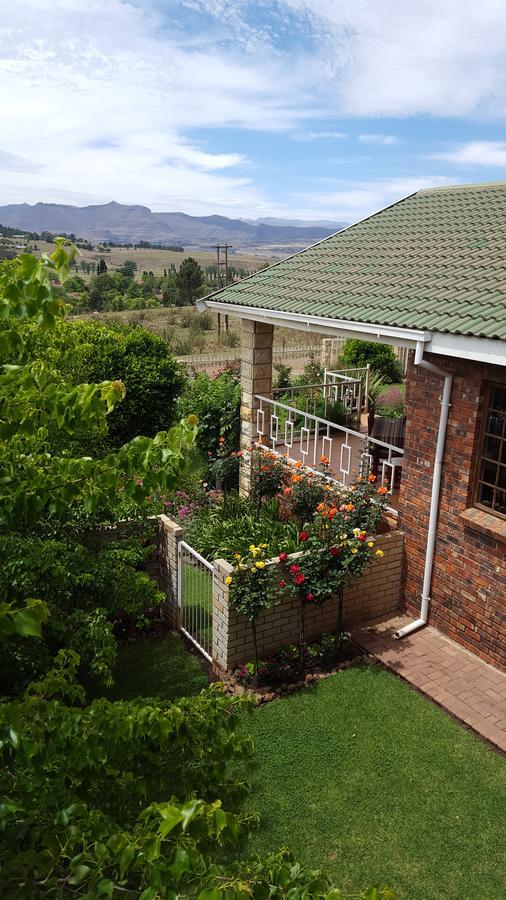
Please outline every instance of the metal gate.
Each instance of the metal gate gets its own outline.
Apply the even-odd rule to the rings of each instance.
[[[213,593],[213,565],[184,541],[180,541],[178,545],[178,604],[180,611],[180,628],[185,635],[200,651],[208,661],[212,661],[212,615]]]

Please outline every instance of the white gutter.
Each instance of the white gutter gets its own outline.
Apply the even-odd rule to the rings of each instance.
[[[438,433],[435,456],[426,552],[421,601],[420,617],[416,620],[393,634],[398,639],[407,635],[427,624],[430,601],[430,589],[431,585],[439,506],[441,474],[449,411],[453,377],[451,373],[429,362],[423,358],[424,348],[423,342],[416,345],[414,364],[444,378],[444,384],[441,402]]]
[[[197,309],[202,312],[207,309],[212,309],[242,318],[295,329],[334,335],[338,333],[343,333],[350,337],[356,337],[368,340],[374,340],[415,349],[418,343],[424,343],[431,340],[431,332],[423,330],[345,320],[287,312],[228,303],[202,298],[196,302]]]

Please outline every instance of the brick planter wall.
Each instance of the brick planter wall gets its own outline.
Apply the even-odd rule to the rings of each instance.
[[[384,549],[385,557],[371,561],[358,581],[344,591],[344,623],[346,627],[398,610],[403,556],[403,534],[397,531],[376,538],[376,549]],[[217,560],[215,564],[213,610],[213,667],[217,673],[224,672],[253,657],[253,648],[250,624],[244,617],[233,610],[228,602],[228,588],[224,581],[233,571],[232,566],[224,560]],[[257,620],[257,633],[260,656],[272,656],[281,644],[288,643],[297,643],[299,632],[299,600],[291,594],[284,594],[276,606],[260,615]],[[337,604],[335,600],[329,600],[319,608],[309,603],[306,607],[306,633],[309,640],[314,640],[324,632],[335,630]]]
[[[428,359],[455,373],[442,473],[440,504],[432,583],[429,622],[489,663],[506,670],[506,522],[472,507],[475,468],[479,447],[483,401],[487,382],[506,383],[506,370],[501,367],[427,354]],[[400,503],[400,525],[405,535],[405,568],[403,580],[402,601],[405,608],[416,617],[419,613],[430,503],[433,467],[443,379],[413,365],[410,359],[406,400],[407,423]]]

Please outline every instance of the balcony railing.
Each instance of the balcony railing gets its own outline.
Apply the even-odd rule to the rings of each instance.
[[[313,385],[277,390],[272,398],[260,395],[255,396],[258,404],[256,422],[257,438],[260,445],[279,453],[284,453],[292,462],[301,461],[305,467],[321,471],[323,459],[329,461],[323,465],[329,469],[329,476],[345,485],[358,476],[366,477],[374,468],[381,484],[387,484],[390,495],[394,489],[395,475],[402,465],[403,447],[372,437],[360,430],[361,393],[352,394],[353,401],[350,405],[349,418],[354,415],[358,423],[356,428],[336,423],[317,413],[322,404],[326,413],[335,395],[334,390],[350,390],[349,385],[359,380],[348,376],[350,381],[341,381],[334,384],[327,381],[322,385]],[[285,399],[292,399],[292,404],[277,399],[281,390]],[[297,394],[302,400],[297,406]]]

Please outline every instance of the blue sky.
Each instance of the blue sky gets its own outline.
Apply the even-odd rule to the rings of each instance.
[[[255,218],[268,216],[352,222],[422,186],[506,179],[506,1],[484,0],[477,4],[453,0],[201,0],[90,0],[83,7],[82,0],[32,0],[10,5],[4,0],[0,22],[0,205],[12,202],[141,203],[155,210],[177,210],[200,215],[215,213]]]

